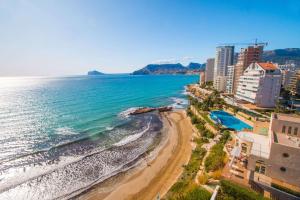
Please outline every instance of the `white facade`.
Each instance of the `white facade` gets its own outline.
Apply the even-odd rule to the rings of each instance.
[[[235,67],[234,65],[231,65],[227,67],[227,72],[226,87],[226,93],[231,94],[233,93],[234,76],[234,71]]]
[[[234,60],[234,46],[221,46],[216,48],[216,54],[214,66],[214,87],[219,91],[225,91],[226,87],[222,89],[222,88],[218,87],[223,85],[222,84],[226,84],[226,82],[221,84],[218,84],[218,83],[220,80],[221,79],[217,77],[225,77],[227,74],[227,66],[232,65]]]
[[[253,63],[248,66],[239,80],[236,96],[237,99],[244,100],[254,104],[260,107],[275,107],[275,105],[280,93],[281,83],[281,75],[280,71],[274,64],[270,63]]]
[[[214,79],[214,65],[215,59],[213,58],[209,58],[208,60],[207,58],[205,73],[205,82],[213,81]]]

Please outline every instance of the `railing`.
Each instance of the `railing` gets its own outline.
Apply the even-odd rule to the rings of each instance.
[[[251,188],[258,192],[263,194],[265,190],[266,191],[270,193],[270,198],[273,200],[300,200],[300,197],[298,197],[283,191],[273,187],[270,185],[263,182],[263,178],[262,180],[260,176],[259,180],[250,180],[249,183],[251,186]]]

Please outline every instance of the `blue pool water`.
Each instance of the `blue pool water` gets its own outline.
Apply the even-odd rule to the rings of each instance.
[[[228,128],[231,128],[237,130],[235,131],[240,131],[244,129],[252,129],[252,127],[251,126],[247,124],[230,114],[224,111],[220,110],[216,111],[212,111],[210,114],[211,119],[212,119],[217,122],[220,123]]]

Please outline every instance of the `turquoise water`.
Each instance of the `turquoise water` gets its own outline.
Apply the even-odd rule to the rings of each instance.
[[[120,170],[136,159],[141,155],[159,134],[162,126],[158,115],[154,113],[129,118],[126,111],[134,107],[147,106],[163,106],[170,105],[183,107],[175,102],[186,103],[184,92],[184,86],[198,81],[198,76],[171,75],[151,76],[105,75],[103,76],[49,77],[40,77],[0,78],[0,199],[16,199],[25,197],[25,199],[51,199],[69,195],[87,188]]]
[[[224,111],[220,110],[216,111],[212,111],[210,114],[210,117],[215,121],[218,123],[220,122],[220,123],[228,128],[235,129],[233,130],[240,131],[244,129],[250,129],[254,128],[245,123],[239,119],[228,113]]]

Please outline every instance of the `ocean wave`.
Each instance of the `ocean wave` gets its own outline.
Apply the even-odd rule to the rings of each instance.
[[[114,127],[110,126],[106,127],[105,129],[109,131],[114,129]]]
[[[151,120],[147,123],[147,127],[145,129],[138,133],[131,135],[130,135],[126,137],[120,141],[114,144],[114,146],[122,146],[129,143],[134,141],[141,137],[143,134],[149,130],[152,118],[149,119]]]
[[[130,115],[130,113],[132,113],[138,109],[142,108],[140,107],[133,107],[129,108],[119,113],[118,117],[121,118],[123,118],[124,119],[129,117]]]
[[[63,136],[71,135],[75,135],[80,133],[78,132],[77,132],[73,129],[69,127],[61,127],[56,129],[55,128],[55,133],[59,135],[65,135]]]
[[[0,198],[3,199],[17,199],[26,197],[28,199],[52,199],[59,198],[66,199],[85,190],[93,185],[102,181],[118,173],[131,167],[134,163],[148,148],[152,143],[154,138],[159,132],[158,130],[154,130],[150,124],[153,120],[147,121],[147,128],[138,133],[139,137],[135,133],[135,138],[127,139],[127,143],[123,140],[122,146],[115,145],[109,148],[83,156],[61,158],[61,161],[51,167],[42,165],[27,169],[23,174],[11,177],[11,179],[1,183]],[[141,137],[145,138],[142,140],[136,140]],[[45,193],[45,189],[50,192]],[[145,134],[149,130],[149,134]],[[31,174],[32,171],[35,174]]]
[[[183,98],[173,97],[171,99],[174,103],[170,105],[174,108],[177,109],[181,109],[186,107],[187,104],[188,106],[188,100]]]

